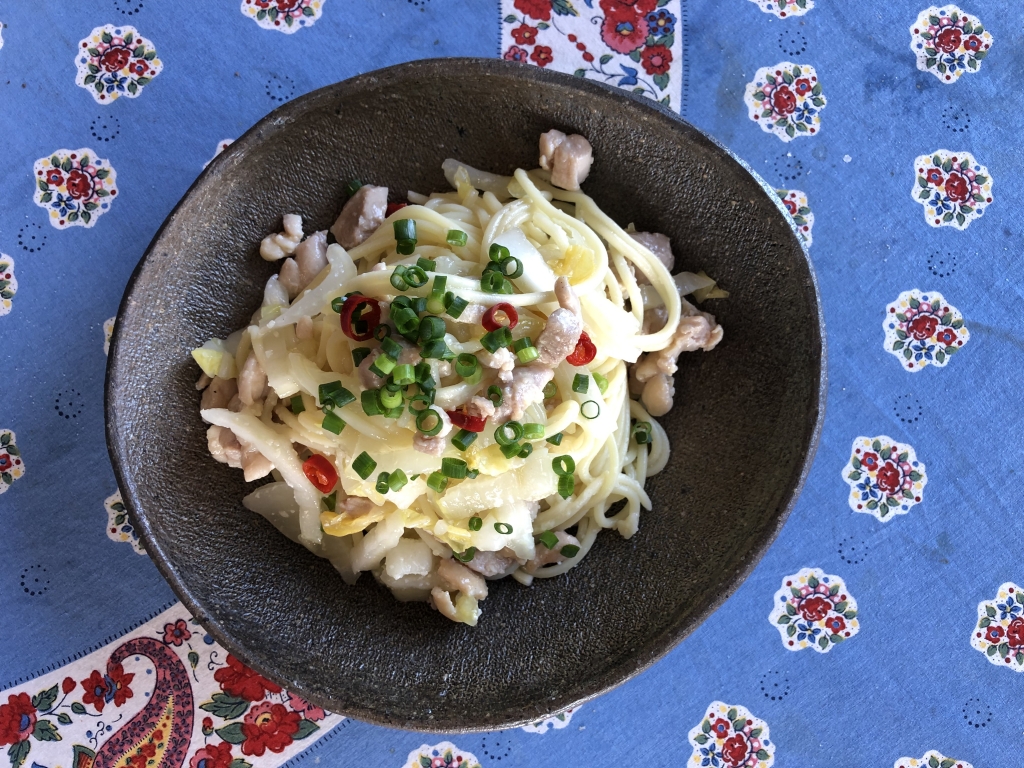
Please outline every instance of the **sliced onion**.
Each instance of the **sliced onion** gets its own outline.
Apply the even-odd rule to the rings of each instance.
[[[456,187],[455,174],[461,166],[467,173],[470,183],[476,188],[483,191],[489,191],[501,201],[507,201],[511,197],[508,190],[508,185],[512,181],[512,177],[498,175],[472,168],[466,164],[448,157],[442,164],[442,168],[449,184],[454,188]]]

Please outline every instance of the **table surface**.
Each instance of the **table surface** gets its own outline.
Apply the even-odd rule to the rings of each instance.
[[[1019,463],[1024,436],[1015,381],[1022,364],[1021,154],[1024,13],[1009,0],[941,7],[896,0],[878,7],[809,0],[248,0],[195,6],[162,0],[108,0],[76,3],[4,3],[0,68],[0,336],[7,405],[0,420],[0,691],[0,742],[13,766],[92,765],[130,754],[135,764],[219,768],[309,763],[376,766],[677,765],[708,766],[1006,766],[1020,763],[1024,620]],[[105,449],[103,423],[104,341],[128,276],[164,217],[220,147],[287,99],[359,73],[419,57],[503,56],[611,83],[662,101],[739,154],[781,194],[799,224],[818,274],[828,332],[829,400],[822,441],[805,489],[780,537],[738,592],[687,640],[640,677],[577,709],[520,729],[473,735],[418,734],[375,727],[319,710],[242,667],[194,623],[147,558],[125,518]]]

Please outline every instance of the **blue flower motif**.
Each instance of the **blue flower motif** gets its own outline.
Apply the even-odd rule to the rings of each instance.
[[[813,116],[816,115],[818,110],[813,107],[809,99],[798,104],[795,110],[793,117],[795,122],[802,122],[809,125],[813,123]]]
[[[676,22],[676,18],[666,9],[659,9],[648,14],[646,17],[650,29],[650,33],[655,36],[670,35],[674,33],[674,29]]]
[[[801,641],[807,639],[814,643],[816,637],[823,631],[815,625],[804,622],[798,622],[797,627],[799,631],[797,639]]]
[[[621,78],[618,84],[620,87],[630,85],[635,85],[638,83],[637,74],[637,69],[620,64],[620,66],[623,71],[625,76]]]
[[[997,603],[997,607],[999,611],[1000,620],[1004,620],[1018,616],[1021,612],[1021,606],[1012,599],[1011,599],[1004,603]]]
[[[950,200],[944,195],[936,191],[936,193],[930,202],[930,205],[937,210],[948,211],[952,210],[953,206]]]
[[[716,768],[720,765],[719,759],[721,755],[715,751],[714,743],[709,747],[703,747],[699,750],[702,757],[701,766],[712,766]]]
[[[943,57],[943,61],[950,70],[954,72],[958,69],[966,69],[965,56],[964,54],[951,53]]]
[[[914,353],[915,360],[927,359],[929,361],[933,360],[933,353],[936,345],[930,344],[926,340],[913,343],[909,346]]]
[[[128,81],[128,78],[117,73],[109,73],[103,77],[102,81],[106,86],[106,91],[108,94],[117,91],[122,93],[126,91],[126,85]]]
[[[57,192],[51,206],[58,211],[61,217],[65,217],[71,212],[78,210],[78,204],[71,196],[62,194]]]

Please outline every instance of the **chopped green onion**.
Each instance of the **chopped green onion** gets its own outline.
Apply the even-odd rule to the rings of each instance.
[[[384,323],[380,323],[373,331],[373,336],[379,341],[383,341],[389,337],[392,332],[390,326]]]
[[[332,411],[326,411],[321,426],[325,430],[339,435],[346,425],[346,422],[343,420]]]
[[[336,503],[337,491],[335,490],[330,495],[322,497],[321,503],[325,510],[333,512],[336,508]]]
[[[503,294],[510,295],[514,293],[514,289],[513,285],[509,280],[505,279],[499,289],[497,293]]]
[[[362,182],[358,179],[353,179],[348,182],[345,188],[346,194],[351,197],[363,186]]]
[[[523,426],[523,439],[528,440],[537,440],[543,438],[545,433],[545,426],[538,423],[525,423]]]
[[[471,531],[477,531],[481,530],[482,526],[482,519],[478,516],[474,516],[469,519],[468,526]]]
[[[443,421],[437,411],[432,408],[428,407],[417,412],[416,421],[417,430],[427,436],[435,436],[440,432],[443,426]],[[435,420],[432,426],[428,427],[426,426],[431,417]]]
[[[443,339],[446,331],[446,327],[444,322],[441,318],[431,315],[427,315],[421,319],[418,335],[418,340],[422,343],[426,343],[436,339]]]
[[[597,372],[594,372],[591,374],[594,379],[602,395],[606,393],[609,385],[608,379],[603,375]]]
[[[448,231],[446,238],[446,242],[451,245],[461,247],[466,245],[468,238],[467,233],[463,231],[453,229]]]
[[[589,376],[582,374],[576,374],[573,379],[572,388],[573,391],[579,393],[587,393],[589,386]]]
[[[504,424],[497,427],[494,432],[494,439],[500,445],[506,445],[516,442],[522,438],[524,433],[524,427],[517,421],[509,421]]]
[[[415,374],[417,383],[421,384],[431,378],[431,368],[429,363],[425,362],[421,362],[415,365]]]
[[[397,360],[403,350],[402,346],[391,338],[384,338],[379,340],[382,342],[380,346],[383,353]]]
[[[340,380],[319,385],[318,392],[318,398],[320,402],[324,407],[333,408],[341,408],[355,401],[355,397],[351,392],[341,385]]]
[[[411,241],[415,243],[417,239],[416,223],[414,219],[405,218],[396,220],[393,223],[394,238],[398,241]]]
[[[396,308],[410,308],[411,304],[411,300],[409,296],[405,295],[399,295],[394,297],[393,301],[391,303],[391,308],[392,314]]]
[[[451,317],[456,319],[460,317],[463,312],[468,305],[468,301],[460,297],[455,295],[449,290],[445,295],[445,310]]]
[[[539,351],[532,345],[516,352],[517,359],[523,364],[527,364],[539,358]]]
[[[533,444],[529,442],[522,444],[518,454],[517,454],[519,458],[528,458],[532,454],[533,450]]]
[[[369,371],[382,378],[386,378],[389,373],[393,370],[396,364],[396,360],[388,355],[379,355],[369,367]]]
[[[393,372],[387,379],[384,384],[383,388],[389,392],[398,392],[402,390],[402,385],[397,384],[393,381]]]
[[[480,382],[483,375],[483,371],[482,367],[478,367],[471,376],[464,377],[464,381],[470,385],[474,385]]]
[[[524,269],[521,261],[514,257],[509,257],[504,259],[500,262],[499,269],[503,277],[510,279],[517,279],[523,275]]]
[[[487,271],[481,277],[481,290],[488,293],[501,293],[503,286],[507,281],[500,271]]]
[[[502,522],[498,522],[494,524],[494,529],[499,533],[504,535],[508,535],[513,532],[513,528],[510,524]]]
[[[422,257],[418,257],[416,265],[425,271],[433,271],[435,268],[435,262],[429,259]]]
[[[436,315],[440,315],[445,309],[444,297],[445,299],[447,275],[436,275],[433,280],[431,291],[427,301],[427,307],[428,311]]]
[[[447,477],[454,479],[465,479],[468,469],[467,463],[462,459],[446,457],[442,459],[441,468],[441,472]]]
[[[471,469],[467,474],[467,479],[475,479],[479,474],[479,470],[477,469]]]
[[[385,410],[382,415],[386,418],[393,419],[397,419],[401,416],[404,411],[404,405],[401,404],[396,407]]]
[[[481,367],[476,356],[469,353],[462,353],[457,356],[454,365],[456,373],[463,378],[467,378],[473,375]]]
[[[477,439],[477,433],[462,429],[452,438],[452,443],[461,451],[466,451],[471,444]]]
[[[562,432],[560,432],[547,438],[546,442],[557,446],[560,445],[563,439],[564,435]]]
[[[390,477],[389,472],[381,472],[378,477],[375,487],[376,491],[381,494],[386,494],[390,489],[389,481]]]
[[[423,411],[428,410],[433,403],[433,397],[421,393],[409,398],[409,404],[410,412],[415,413],[419,413]],[[414,404],[422,401],[425,405],[421,408],[417,408]]]
[[[291,398],[290,403],[290,409],[293,414],[298,414],[304,412],[305,406],[300,393]]]
[[[448,478],[438,471],[433,471],[426,480],[428,487],[438,493],[442,493],[448,485]]]
[[[524,337],[517,340],[512,344],[512,348],[515,353],[520,351],[534,346],[532,340],[528,337]]]
[[[369,416],[381,415],[384,411],[380,401],[379,391],[375,389],[366,389],[361,394],[361,403],[364,413]]]
[[[559,477],[558,486],[558,493],[562,498],[567,499],[574,494],[575,480],[573,475],[565,475]]]
[[[576,545],[568,544],[561,548],[560,553],[566,557],[571,558],[575,557],[580,551],[580,547]]]
[[[487,396],[491,401],[496,408],[501,405],[503,401],[503,396],[501,388],[496,385],[490,385],[487,391]]]
[[[553,531],[545,531],[536,538],[550,550],[553,550],[557,545],[559,540]]]
[[[367,356],[371,353],[371,349],[367,347],[356,347],[352,351],[353,362],[357,368]]]
[[[505,259],[510,257],[510,253],[508,248],[495,243],[489,247],[489,258],[491,261],[500,263]]]
[[[340,314],[343,308],[346,299],[343,295],[335,298],[331,302],[331,307],[334,312]]]
[[[500,445],[500,452],[508,459],[514,458],[520,455],[522,447],[517,441],[509,444]]]
[[[555,457],[552,462],[553,469],[556,475],[561,476],[567,476],[572,475],[575,471],[575,460],[568,454]]]
[[[442,359],[449,355],[450,351],[443,339],[433,339],[425,344],[421,349],[421,356],[426,359]]]
[[[365,450],[352,462],[352,468],[364,481],[368,478],[376,467],[377,463]]]
[[[428,277],[425,271],[420,266],[411,266],[406,269],[404,277],[409,286],[415,288],[422,287],[428,281]]]
[[[396,243],[396,252],[401,255],[411,255],[414,253],[416,245],[416,241],[408,240],[401,240]]]
[[[545,386],[543,390],[543,395],[545,399],[549,399],[553,397],[557,394],[557,386],[554,381],[549,381]]]
[[[391,318],[400,333],[404,336],[412,335],[417,333],[419,328],[420,320],[416,312],[407,306],[403,306],[396,309],[393,304],[391,312]]]
[[[511,332],[507,326],[500,326],[500,327],[483,335],[480,340],[483,347],[489,352],[493,354],[500,348],[507,346],[512,343],[512,339]]]
[[[399,491],[409,482],[405,472],[400,468],[390,473],[388,480],[390,490],[395,492]]]
[[[426,310],[426,297],[417,297],[410,300],[410,308],[414,310],[418,314],[423,314]]]
[[[453,557],[458,560],[465,563],[472,561],[477,551],[477,547],[471,546],[462,553],[457,553],[453,552]]]
[[[408,290],[409,286],[406,280],[407,267],[403,265],[397,265],[390,277],[390,283],[396,290],[401,291]]]
[[[392,372],[392,379],[395,384],[401,386],[407,386],[415,383],[415,379],[414,366],[410,364],[400,364],[395,367]]]
[[[632,431],[632,435],[638,444],[643,445],[651,442],[652,425],[648,422],[644,421],[637,421],[633,426]]]
[[[600,406],[595,400],[588,400],[583,403],[580,409],[581,415],[590,420],[597,418],[600,414]],[[588,411],[588,406],[593,406],[589,409]]]
[[[379,398],[381,406],[385,409],[389,410],[402,404],[403,400],[402,394],[400,390],[392,392],[385,389],[379,391]]]

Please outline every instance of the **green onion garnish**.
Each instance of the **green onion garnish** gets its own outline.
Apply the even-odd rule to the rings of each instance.
[[[528,337],[523,337],[513,342],[512,347],[513,351],[517,352],[534,346],[532,340]]]
[[[420,343],[426,343],[436,339],[443,339],[446,331],[446,327],[444,322],[441,318],[431,315],[427,315],[421,319],[418,334],[418,339]]]
[[[479,470],[477,469],[471,469],[467,474],[467,479],[475,479],[479,474]]]
[[[576,374],[573,379],[572,388],[573,391],[579,393],[587,393],[589,386],[589,376],[582,374]]]
[[[481,288],[484,292],[491,293],[501,293],[504,285],[507,281],[499,271],[490,271],[484,273],[481,277]]]
[[[499,533],[505,535],[510,535],[513,531],[513,527],[509,524],[502,522],[498,522],[494,524],[494,529]]]
[[[562,432],[560,432],[547,438],[546,442],[557,446],[560,445],[563,439],[564,435]]]
[[[401,416],[404,411],[404,405],[397,405],[399,406],[389,409],[385,409],[382,415],[386,418],[393,419],[397,419]]]
[[[499,266],[500,271],[503,277],[510,279],[517,279],[523,275],[524,268],[521,261],[513,257],[502,259]]]
[[[576,545],[569,544],[562,547],[560,551],[561,554],[568,558],[572,558],[576,556],[580,551],[580,547]]]
[[[500,327],[483,335],[480,340],[483,347],[489,352],[494,354],[499,348],[507,346],[512,343],[512,339],[511,332],[507,326],[500,326]]]
[[[462,353],[457,356],[454,365],[456,373],[463,378],[467,378],[473,375],[481,367],[478,360],[475,355],[467,353]]]
[[[514,458],[520,455],[522,447],[517,441],[509,444],[500,445],[500,452],[508,459]]]
[[[396,252],[401,255],[411,255],[414,253],[416,245],[416,241],[406,240],[401,240],[396,243]]]
[[[554,532],[550,531],[545,531],[536,538],[550,550],[552,550],[558,545],[558,539]]]
[[[391,308],[392,314],[395,309],[402,307],[407,308],[411,307],[411,300],[409,296],[405,295],[399,295],[394,298],[391,304]]]
[[[331,302],[331,307],[334,312],[340,314],[343,308],[346,299],[343,295],[335,298]]]
[[[510,257],[510,253],[508,248],[495,243],[489,247],[489,258],[491,261],[500,263],[505,259]]]
[[[533,450],[533,444],[528,442],[522,445],[517,455],[520,458],[527,458],[532,454]]]
[[[367,347],[357,347],[352,350],[352,355],[355,366],[358,367],[367,356],[371,353],[371,349]]]
[[[545,426],[538,423],[525,423],[523,426],[523,439],[528,440],[537,440],[543,438],[545,433]]]
[[[376,491],[381,494],[386,494],[390,489],[389,480],[390,476],[388,472],[381,472],[378,476],[375,487]]]
[[[346,425],[346,422],[343,420],[332,411],[325,411],[321,426],[325,430],[339,435]]]
[[[351,179],[347,184],[345,188],[346,194],[351,197],[363,186],[362,182],[358,179]]]
[[[417,430],[427,436],[435,436],[440,432],[443,426],[443,421],[437,411],[432,408],[428,407],[417,412],[416,421]],[[435,421],[430,427],[426,426],[430,421],[431,418]]]
[[[428,277],[425,271],[420,266],[411,266],[406,269],[404,277],[409,286],[413,288],[419,288],[426,284]]]
[[[426,310],[426,297],[418,297],[411,299],[409,307],[414,310],[418,315],[424,313]]]
[[[407,306],[403,306],[396,309],[393,304],[391,312],[391,318],[400,333],[404,336],[415,335],[418,331],[420,320],[416,312]]]
[[[426,480],[428,487],[438,493],[442,493],[448,485],[448,478],[439,471],[433,471]]]
[[[445,293],[445,309],[448,315],[456,319],[460,317],[463,312],[468,305],[468,301],[450,292],[451,291]]]
[[[396,385],[405,386],[415,383],[414,365],[410,364],[400,364],[395,367],[392,372],[392,380]]]
[[[638,444],[643,445],[651,442],[652,425],[648,422],[644,421],[637,421],[633,426],[632,431],[632,435]]]
[[[481,530],[482,526],[482,519],[478,516],[474,516],[469,519],[468,526],[471,531],[477,531]]]
[[[572,475],[575,471],[575,460],[569,455],[561,455],[554,458],[552,462],[553,469],[556,475],[561,476],[567,476]]]
[[[461,247],[466,245],[468,237],[466,232],[453,229],[448,231],[446,238],[446,242],[451,245]]]
[[[325,510],[333,512],[336,507],[336,503],[337,491],[335,490],[330,495],[322,497],[321,503]]]
[[[405,472],[400,468],[390,473],[388,480],[390,490],[396,492],[400,490],[409,482]]]
[[[523,364],[527,364],[539,358],[539,351],[532,345],[516,352],[517,359]]]
[[[477,439],[477,433],[462,429],[452,438],[452,444],[461,451],[466,451],[471,444]]]
[[[364,413],[369,416],[381,415],[383,412],[383,408],[380,402],[380,398],[379,391],[375,389],[366,389],[361,394],[361,403]]]
[[[497,427],[494,432],[494,438],[497,443],[502,446],[517,442],[523,437],[524,431],[523,425],[516,421],[509,421],[504,424]]]
[[[401,291],[408,290],[409,286],[405,278],[407,271],[407,267],[403,265],[397,265],[390,277],[390,283],[396,290]]]
[[[442,474],[453,479],[465,479],[468,469],[467,463],[462,459],[446,457],[442,459],[441,470]]]
[[[590,420],[597,418],[600,414],[600,406],[595,400],[588,400],[583,403],[580,409],[581,415]],[[589,410],[587,406],[591,406]]]
[[[396,391],[388,391],[387,389],[379,390],[379,400],[382,408],[389,410],[397,407],[402,404],[403,400],[402,394],[400,390]]]
[[[451,353],[443,339],[433,339],[425,344],[421,349],[421,356],[426,359],[443,359]]]
[[[559,477],[558,486],[558,493],[562,498],[567,499],[572,496],[574,492],[575,480],[573,475],[565,475]]]
[[[397,360],[403,350],[402,346],[391,338],[378,339],[382,342],[380,346],[383,353]],[[382,327],[388,328],[388,326],[382,324]]]
[[[503,394],[501,388],[497,385],[492,385],[488,387],[487,396],[496,408],[502,405],[503,399]]]
[[[417,383],[421,384],[431,378],[431,368],[429,363],[421,362],[415,365],[415,375]]]
[[[476,547],[471,546],[462,553],[453,553],[454,558],[464,563],[472,561],[477,551]]]
[[[440,315],[445,309],[445,304],[444,300],[446,291],[446,286],[447,276],[443,275],[436,275],[433,280],[431,291],[427,301],[427,310],[435,315]]]
[[[414,219],[405,218],[396,220],[393,223],[394,238],[398,241],[411,241],[415,243],[417,239],[416,223]]]
[[[592,372],[591,375],[594,379],[602,395],[606,393],[609,385],[608,379],[603,375],[597,372]]]
[[[377,465],[376,461],[364,450],[352,463],[352,469],[365,481],[373,472]]]
[[[319,385],[318,392],[318,399],[322,406],[330,408],[341,408],[355,401],[355,397],[351,392],[341,385],[340,380]]]
[[[382,341],[389,337],[392,333],[391,328],[387,324],[381,323],[373,330],[373,335],[378,341]]]
[[[433,397],[426,394],[421,393],[409,398],[408,402],[411,413],[419,413],[423,411],[428,410],[433,403]],[[423,407],[416,407],[415,403],[423,403]]]
[[[382,378],[386,378],[392,371],[396,364],[396,360],[388,355],[379,355],[369,367],[369,371]]]
[[[431,260],[423,257],[418,257],[416,265],[425,271],[433,271],[435,267],[435,263]]]
[[[554,381],[549,381],[545,386],[543,390],[543,395],[545,399],[549,399],[553,397],[557,394],[557,386]]]
[[[304,412],[305,406],[300,393],[291,398],[290,403],[290,409],[293,414],[298,414]]]

